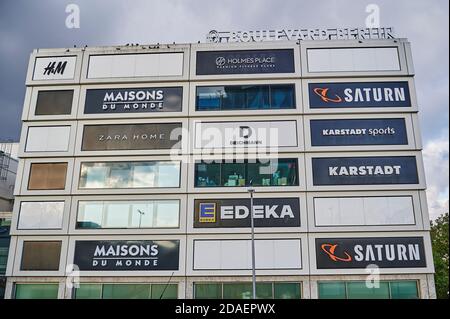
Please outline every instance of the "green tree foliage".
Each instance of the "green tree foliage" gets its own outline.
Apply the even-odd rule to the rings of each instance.
[[[448,299],[449,297],[449,213],[445,213],[439,217],[433,222],[431,222],[431,233],[435,271],[435,281],[437,298]]]

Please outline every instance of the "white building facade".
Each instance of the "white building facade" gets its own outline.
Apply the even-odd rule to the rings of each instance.
[[[254,203],[257,291],[258,298],[435,298],[434,274],[419,121],[410,43],[405,39],[383,40],[322,40],[293,42],[227,43],[36,50],[31,54],[27,77],[22,129],[7,275],[6,298],[251,298],[250,186],[256,190]],[[365,282],[376,276],[379,280],[378,289]],[[79,286],[69,284],[74,277]]]

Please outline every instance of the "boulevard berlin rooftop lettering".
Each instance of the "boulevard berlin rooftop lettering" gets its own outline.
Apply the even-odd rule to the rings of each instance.
[[[207,42],[217,43],[240,42],[254,42],[277,41],[319,40],[353,40],[376,39],[394,39],[395,37],[394,31],[392,27],[383,27],[379,28],[327,28],[305,29],[290,29],[242,31],[221,31],[211,30],[206,37]]]

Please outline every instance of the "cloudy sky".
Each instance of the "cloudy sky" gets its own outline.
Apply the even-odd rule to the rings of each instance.
[[[398,36],[408,38],[412,44],[416,75],[416,82],[424,147],[424,156],[427,178],[430,213],[433,218],[448,210],[449,144],[449,85],[448,0],[386,0],[382,1],[344,0],[219,0],[215,1],[209,0],[75,0],[69,1],[57,0],[0,0],[0,107],[2,111],[0,118],[0,141],[7,139],[18,140],[21,126],[20,119],[25,89],[24,85],[29,55],[34,48],[112,45],[131,43],[143,44],[204,41],[206,33],[211,29],[224,30],[250,30],[286,28],[345,27],[365,26],[366,6],[373,3],[380,7],[380,25],[394,27]],[[73,3],[80,7],[80,29],[65,28],[66,6]]]

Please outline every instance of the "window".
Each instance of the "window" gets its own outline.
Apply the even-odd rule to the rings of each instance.
[[[81,164],[80,189],[97,189],[132,188],[171,188],[180,186],[180,162],[159,162],[154,161],[150,162],[87,162]]]
[[[297,159],[278,159],[276,160],[258,161],[249,163],[246,159],[244,163],[215,163],[197,162],[195,165],[195,187],[238,187],[249,186],[250,182],[254,186],[298,186],[298,163]]]
[[[38,270],[49,271],[55,271],[59,270],[60,259],[61,249],[61,241],[48,241],[44,242],[32,241],[24,241],[23,245],[21,267],[20,269],[24,271],[34,271]]]
[[[10,238],[9,236],[7,237],[0,237],[0,271],[0,276],[5,275],[6,271],[8,256],[10,242]],[[5,228],[0,228],[0,232],[3,229],[7,229]],[[7,234],[9,234],[9,227],[8,230]],[[3,235],[0,233],[0,236]]]
[[[61,229],[63,220],[64,208],[64,204],[63,200],[58,202],[21,202],[20,209],[18,225],[18,229]]]
[[[273,84],[271,85],[239,85],[217,86],[198,86],[196,92],[196,110],[201,111],[236,110],[269,109],[293,109],[296,107],[295,98],[295,84]]]
[[[77,225],[75,226],[79,229],[106,228],[175,228],[179,227],[179,220],[180,200],[154,200],[152,201],[79,201],[78,206]]]
[[[54,126],[52,127],[29,127],[28,129],[26,145],[25,150],[27,152],[64,152],[68,151],[69,146],[70,134],[71,126]]]
[[[79,288],[75,288],[74,297],[76,299],[177,299],[178,295],[178,284],[98,284],[82,283]]]
[[[252,283],[246,282],[241,283],[194,283],[194,299],[252,299]],[[258,282],[256,285],[256,297],[259,299],[301,299],[301,284],[299,283],[273,282],[275,283],[267,282]]]
[[[319,282],[318,287],[319,299],[418,299],[419,297],[417,281],[381,281],[378,288],[369,288],[364,281],[350,281],[348,282]]]
[[[73,90],[56,90],[54,91],[39,91],[35,110],[35,115],[67,115],[71,114],[72,103],[73,99]]]
[[[30,175],[28,185],[28,190],[64,190],[66,182],[67,163],[32,163],[30,167]]]
[[[401,196],[397,197],[391,196],[387,197],[357,197],[331,198],[314,198],[314,209],[316,226],[363,226],[386,225],[414,225],[415,222],[412,196]]]
[[[56,282],[51,284],[15,284],[15,291],[14,295],[15,299],[58,299],[58,290],[59,286]]]

